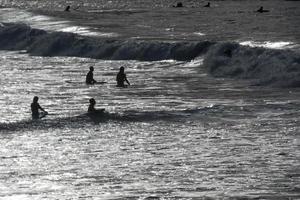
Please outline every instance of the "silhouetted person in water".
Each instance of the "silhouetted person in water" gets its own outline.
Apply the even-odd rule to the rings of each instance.
[[[90,102],[88,109],[88,113],[91,113],[96,111],[95,106],[96,102],[94,98],[90,98],[92,99],[89,99],[89,104]]]
[[[39,99],[36,95],[33,99],[33,102],[31,104],[32,118],[35,119],[39,119],[40,117],[39,109],[40,110],[41,110],[46,114],[48,113],[39,105],[38,100]]]
[[[128,81],[125,73],[124,72],[124,67],[120,67],[120,70],[118,74],[117,75],[116,79],[117,83],[117,87],[126,87],[124,83],[126,81],[128,85],[130,85],[129,81]]]
[[[65,9],[66,12],[69,12],[70,10],[70,6],[68,5]]]
[[[90,102],[88,109],[88,113],[103,113],[105,109],[96,109],[95,106],[96,102],[94,98],[90,98],[92,99],[89,99],[89,104]]]
[[[210,7],[210,2],[208,2],[207,5],[203,6],[206,7]]]
[[[176,4],[177,5],[172,7],[178,7],[176,8],[180,7],[184,7],[183,6],[182,2],[179,2]]]
[[[269,10],[264,10],[262,6],[256,11],[261,13],[265,12],[269,12]]]
[[[86,76],[86,84],[94,84],[98,82],[94,80],[93,76],[94,66],[93,68],[91,65],[90,70]]]

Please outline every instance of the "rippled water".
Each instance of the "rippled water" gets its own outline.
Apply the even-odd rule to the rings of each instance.
[[[1,51],[1,95],[0,174],[0,198],[5,199],[134,199],[195,199],[202,198],[269,199],[298,199],[300,186],[299,139],[299,89],[278,89],[247,86],[247,82],[240,82],[211,78],[201,67],[202,60],[190,62],[164,61],[156,62],[121,61],[103,61],[87,59],[59,57],[53,58],[31,57],[25,54]],[[100,123],[80,116],[86,112],[88,101],[92,97],[96,98],[98,108],[104,107],[109,113],[119,113],[132,119],[128,120],[110,118]],[[30,118],[29,106],[34,95],[38,95],[42,106],[51,114],[39,122],[27,122]],[[125,65],[128,77],[133,87],[122,89],[115,87],[115,76],[120,65]],[[103,85],[87,86],[82,83],[90,65],[95,66],[95,79],[108,81]]]
[[[202,56],[190,61],[165,60],[149,62],[129,60],[115,61],[68,57],[44,57],[30,56],[24,51],[0,51],[0,199],[10,200],[53,199],[194,199],[242,199],[295,200],[300,198],[300,88],[280,88],[253,86],[253,80],[241,80],[213,77],[204,69]],[[282,49],[288,46],[296,50],[299,43],[299,2],[288,1],[214,1],[210,10],[202,7],[207,2],[183,1],[184,9],[173,9],[173,1],[116,1],[89,0],[77,1],[46,0],[32,1],[11,0],[0,3],[9,7],[29,8],[32,12],[8,8],[0,8],[0,22],[23,22],[32,27],[49,31],[63,31],[115,40],[121,39],[129,43],[134,40],[173,42],[179,41],[236,41],[246,45]],[[257,63],[262,65],[274,65],[281,60],[294,65],[288,70],[295,70],[294,78],[297,82],[297,55],[286,57],[278,51],[270,51],[272,62]],[[50,113],[44,119],[31,121],[30,105],[34,96],[39,96],[39,103]],[[131,86],[127,88],[117,88],[115,78],[120,66],[124,66]],[[101,117],[86,116],[89,98],[95,98],[97,108],[105,108],[107,113]],[[96,80],[108,82],[106,84],[89,86],[83,83],[90,66],[95,66],[94,76]],[[252,12],[262,5],[272,11],[261,15]],[[62,12],[67,3],[73,7],[80,6],[76,11]],[[241,52],[242,56],[252,54],[249,48]],[[238,57],[235,62],[246,61]],[[260,55],[258,48],[253,55]],[[286,66],[279,65],[283,71]]]

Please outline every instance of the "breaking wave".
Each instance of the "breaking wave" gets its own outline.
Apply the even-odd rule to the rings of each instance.
[[[227,77],[243,79],[255,79],[257,85],[266,85],[278,87],[300,87],[300,54],[291,50],[268,49],[259,47],[253,47],[243,46],[236,43],[220,43],[212,46],[205,56],[203,64],[211,74],[217,77]]]
[[[43,30],[34,29],[25,24],[19,24],[5,23],[0,28],[0,49],[5,50],[26,50],[30,55],[43,56],[62,56],[85,57],[99,59],[122,60],[133,60],[150,61],[171,59],[184,61],[191,60],[200,55],[206,52],[213,43],[208,41],[200,42],[183,42],[171,43],[156,41],[119,40],[109,39],[103,39],[92,37],[86,37],[74,34],[75,33],[57,32],[47,32]]]
[[[0,49],[5,50],[24,50],[31,55],[40,56],[61,56],[84,57],[99,59],[114,60],[136,60],[147,61],[166,60],[170,59],[184,61],[189,61],[204,55],[204,66],[213,76],[220,77],[227,77],[243,79],[254,79],[256,85],[268,85],[278,87],[300,87],[300,56],[299,52],[287,49],[271,49],[259,47],[253,47],[241,45],[237,43],[218,43],[210,41],[190,42],[172,42],[111,39],[104,39],[93,37],[81,36],[73,33],[59,32],[48,32],[44,30],[35,29],[25,24],[4,23],[6,24],[0,24]]]

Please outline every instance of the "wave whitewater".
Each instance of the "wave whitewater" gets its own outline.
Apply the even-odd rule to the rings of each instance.
[[[105,39],[81,36],[73,33],[59,32],[48,32],[44,30],[35,29],[25,24],[3,23],[0,27],[0,49],[5,50],[24,50],[31,55],[40,56],[61,56],[84,57],[97,59],[116,60],[134,60],[149,61],[166,60],[170,59],[182,61],[190,61],[200,56],[204,56],[204,65],[209,72],[214,76],[221,77],[229,77],[243,79],[253,79],[257,80],[257,85],[268,85],[278,87],[300,87],[300,57],[299,53],[289,50],[279,50],[245,46],[235,43],[218,43],[210,41],[190,42],[173,42],[149,41],[127,40]]]
[[[256,79],[256,85],[266,85],[278,87],[300,87],[300,54],[289,50],[267,49],[265,48],[244,46],[234,43],[221,43],[212,46],[207,53],[204,60],[204,65],[213,76],[220,77],[229,77],[243,79]]]
[[[30,55],[43,56],[62,56],[85,57],[98,59],[121,60],[138,60],[147,61],[166,60],[171,59],[184,61],[187,60],[191,60],[205,52],[212,43],[207,41],[189,43],[191,42],[170,43],[155,41],[120,40],[107,39],[103,39],[92,37],[86,37],[77,35],[73,33],[59,32],[47,32],[43,30],[34,29],[25,24],[14,24],[9,23],[1,25],[0,29],[0,49],[5,50],[26,50]]]

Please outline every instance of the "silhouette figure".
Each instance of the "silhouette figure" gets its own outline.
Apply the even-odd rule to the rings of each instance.
[[[69,12],[70,10],[70,6],[68,5],[65,9],[64,11]]]
[[[208,2],[207,5],[203,6],[206,7],[210,7],[210,2]]]
[[[86,84],[94,84],[98,82],[94,80],[93,75],[94,67],[92,66],[91,65],[90,70],[87,74],[86,77]]]
[[[119,73],[117,75],[116,79],[117,83],[117,87],[126,87],[124,83],[126,81],[128,85],[130,85],[129,81],[128,81],[125,73],[124,72],[124,67],[120,67]]]
[[[178,7],[176,8],[180,7],[184,7],[183,6],[182,2],[179,2],[176,4],[177,5],[172,7]]]
[[[96,111],[95,106],[96,102],[94,98],[90,98],[92,99],[89,99],[89,104],[90,102],[88,109],[88,113],[91,113]]]
[[[88,109],[88,113],[103,113],[105,109],[96,109],[95,106],[96,102],[94,98],[90,98],[92,99],[89,99],[89,104],[90,102]]]
[[[256,11],[260,13],[266,12],[269,12],[269,10],[264,10],[262,6]]]
[[[38,100],[39,99],[36,95],[33,99],[33,102],[31,103],[32,119],[37,119],[41,118],[40,115],[39,110],[42,110],[44,113],[44,115],[49,114],[39,105]]]

